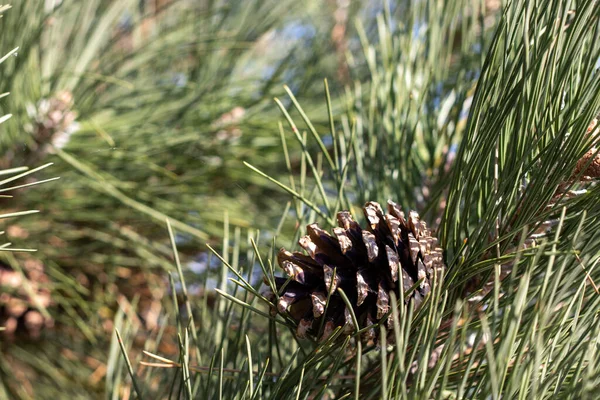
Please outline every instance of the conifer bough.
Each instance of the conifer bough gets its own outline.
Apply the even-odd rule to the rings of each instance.
[[[378,203],[370,201],[362,208],[369,226],[363,230],[347,211],[338,212],[337,217],[339,226],[333,229],[333,236],[314,223],[307,226],[307,234],[298,241],[308,255],[283,249],[278,254],[278,262],[289,278],[275,277],[275,283],[277,292],[276,311],[293,319],[297,324],[296,334],[300,337],[310,336],[324,341],[337,327],[343,327],[348,333],[365,328],[361,338],[365,341],[378,341],[379,331],[371,327],[388,315],[390,308],[390,293],[394,292],[397,299],[404,295],[404,304],[417,308],[430,291],[436,275],[440,274],[444,268],[441,248],[437,247],[437,242],[415,211],[409,212],[408,219],[395,202],[388,201],[386,215]],[[348,299],[359,326],[355,328],[352,315],[338,289],[342,290]],[[386,328],[392,327],[388,316]]]

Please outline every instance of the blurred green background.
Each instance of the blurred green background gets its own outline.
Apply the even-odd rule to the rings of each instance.
[[[103,395],[105,389],[106,355],[113,331],[111,322],[118,307],[138,296],[140,316],[153,328],[169,283],[164,272],[173,269],[165,222],[168,216],[177,232],[179,252],[185,263],[206,259],[205,243],[221,240],[225,213],[232,227],[248,228],[276,226],[288,198],[243,166],[243,160],[283,176],[285,166],[277,126],[280,116],[272,98],[284,94],[283,83],[300,95],[316,124],[325,124],[327,115],[322,80],[328,78],[333,93],[340,93],[351,78],[346,56],[354,45],[351,21],[358,16],[369,18],[383,6],[333,1],[250,0],[246,1],[126,0],[55,1],[26,0],[13,2],[0,21],[0,52],[4,54],[19,47],[0,67],[0,93],[11,93],[0,100],[2,114],[11,113],[13,117],[0,126],[0,163],[3,168],[55,164],[27,182],[60,176],[61,180],[16,192],[13,199],[5,201],[5,211],[38,209],[39,215],[4,221],[7,240],[20,248],[37,248],[37,253],[16,253],[2,257],[2,326],[8,327],[1,340],[0,375],[6,396],[18,398],[47,398],[58,393],[62,397]]]

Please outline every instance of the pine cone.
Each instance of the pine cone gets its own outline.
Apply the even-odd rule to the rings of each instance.
[[[578,176],[583,171],[582,180],[600,178],[600,156],[597,147],[593,147],[579,160],[573,173],[573,177]],[[595,118],[590,124],[587,129],[587,135],[597,139],[597,135],[600,133],[600,129],[598,126],[598,118]]]
[[[43,329],[54,327],[54,320],[43,316],[36,308],[40,306],[47,307],[52,303],[51,294],[48,287],[49,278],[45,273],[43,263],[28,258],[23,264],[23,268],[27,276],[15,271],[8,265],[0,262],[0,326],[5,328],[5,334],[12,338],[17,336],[22,338],[26,335],[30,339],[35,339],[39,337]]]
[[[365,231],[355,222],[347,211],[339,212],[337,216],[339,227],[334,228],[334,237],[314,224],[307,225],[307,234],[298,241],[308,255],[297,252],[292,253],[282,248],[278,255],[278,263],[290,278],[280,277],[275,278],[276,288],[279,295],[277,302],[277,311],[292,318],[297,324],[296,334],[300,337],[318,337],[320,325],[324,328],[319,340],[325,340],[337,326],[343,326],[349,333],[354,331],[351,315],[337,289],[341,288],[350,301],[360,329],[373,325],[385,317],[390,309],[390,293],[394,291],[396,298],[400,298],[400,284],[405,294],[419,281],[418,286],[405,301],[417,308],[430,291],[434,272],[444,268],[441,249],[436,246],[438,240],[432,237],[424,222],[420,221],[417,213],[411,211],[406,219],[399,206],[388,200],[388,214],[384,215],[381,205],[374,202],[367,203],[363,209],[369,225]],[[377,340],[378,330],[370,328],[363,335],[363,341]],[[328,291],[332,295],[325,311]],[[388,319],[387,329],[392,327]]]

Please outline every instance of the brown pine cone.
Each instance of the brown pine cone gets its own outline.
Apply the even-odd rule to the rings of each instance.
[[[377,202],[368,202],[363,209],[369,226],[364,230],[353,220],[349,212],[343,211],[337,214],[339,226],[333,229],[335,237],[313,224],[307,225],[307,234],[298,241],[308,255],[281,249],[278,255],[278,262],[289,278],[277,277],[275,281],[278,298],[276,306],[278,312],[291,317],[297,324],[296,334],[300,337],[309,336],[323,340],[329,336],[337,326],[343,327],[349,332],[355,331],[351,315],[337,289],[341,288],[349,299],[360,329],[373,325],[386,316],[390,310],[390,293],[394,291],[396,298],[400,298],[401,287],[404,294],[409,294],[405,299],[405,303],[418,307],[431,289],[434,272],[444,269],[441,249],[437,245],[437,239],[432,237],[424,222],[420,221],[417,212],[410,211],[407,219],[398,205],[388,200],[388,212],[385,216],[381,207]],[[379,332],[371,327],[363,335],[363,341],[377,340]],[[330,296],[329,304],[325,305],[329,292]],[[323,332],[318,332],[320,326],[324,326]]]

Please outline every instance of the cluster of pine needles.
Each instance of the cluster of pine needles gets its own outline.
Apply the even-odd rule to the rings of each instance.
[[[327,79],[323,87],[296,83],[284,88],[285,96],[263,105],[250,94],[242,108],[259,112],[281,111],[282,121],[265,117],[264,124],[238,124],[251,132],[262,130],[249,144],[244,166],[224,178],[214,169],[214,184],[229,180],[249,189],[247,201],[229,209],[232,199],[213,205],[229,211],[217,213],[203,202],[211,193],[197,193],[203,177],[173,169],[178,180],[154,196],[151,183],[164,182],[131,169],[126,181],[115,178],[121,161],[133,153],[115,155],[111,164],[93,167],[95,156],[83,158],[87,144],[82,141],[55,151],[67,177],[74,173],[85,176],[84,184],[118,203],[119,222],[99,216],[88,238],[102,239],[121,249],[118,259],[103,257],[88,240],[96,265],[127,265],[138,258],[156,267],[147,290],[164,298],[149,305],[147,292],[118,292],[117,308],[102,307],[103,296],[86,296],[132,278],[132,273],[100,286],[67,286],[67,275],[52,271],[72,298],[91,299],[111,318],[79,324],[83,333],[89,323],[107,323],[111,340],[92,376],[104,385],[101,394],[107,398],[330,399],[595,398],[600,381],[600,270],[600,207],[597,168],[600,150],[597,122],[600,105],[600,2],[592,0],[570,1],[415,1],[386,2],[380,9],[344,10],[358,15],[343,57],[353,78],[344,82],[344,94],[334,94]],[[379,330],[378,341],[365,341],[348,295],[340,293],[353,324],[337,328],[321,340],[297,336],[297,321],[277,309],[277,299],[285,290],[275,283],[285,274],[276,261],[279,248],[296,249],[307,225],[316,222],[330,233],[336,225],[336,213],[347,210],[362,227],[368,224],[360,210],[369,201],[385,202],[391,198],[405,210],[417,210],[439,241],[445,268],[418,307],[406,307],[415,288],[389,293],[390,310],[368,329]],[[182,104],[174,101],[162,109],[155,93],[140,93],[139,100],[157,105],[156,114],[142,116],[122,104],[106,115],[89,113],[89,135],[107,141],[104,133],[126,135],[109,122],[115,115],[139,122],[142,136],[161,128],[159,122],[173,117],[180,123],[136,153],[158,169],[169,158],[164,146],[182,150],[193,138],[191,126],[201,119],[217,133],[221,131],[205,113],[192,112],[206,92],[188,87]],[[47,370],[58,361],[41,352],[29,368],[66,386],[65,375]],[[137,221],[122,216],[132,210],[153,220],[149,235],[128,228]],[[85,224],[95,199],[91,194],[84,219],[68,221],[73,207],[60,211],[64,224]],[[12,391],[10,365],[1,361],[2,391]],[[214,72],[220,63],[194,67],[190,78]],[[206,87],[219,93],[230,122],[236,115],[222,90]],[[74,316],[88,309],[67,301],[60,305]],[[241,13],[240,21],[258,25],[270,21]],[[118,104],[123,92],[116,90],[101,100]],[[28,348],[13,349],[11,357],[23,360]],[[63,350],[62,356],[77,366],[78,356]],[[321,99],[304,100],[299,97],[319,90]],[[269,214],[263,219],[246,218],[249,211]],[[91,347],[100,342],[91,331],[85,335]],[[192,258],[200,242],[206,245],[201,257]],[[197,220],[190,209],[177,209],[180,204],[197,207]],[[265,160],[259,157],[261,145],[269,149]],[[206,107],[207,115],[226,115]],[[232,67],[231,76],[244,73]],[[131,252],[128,239],[138,246]],[[112,228],[124,236],[111,236]]]

